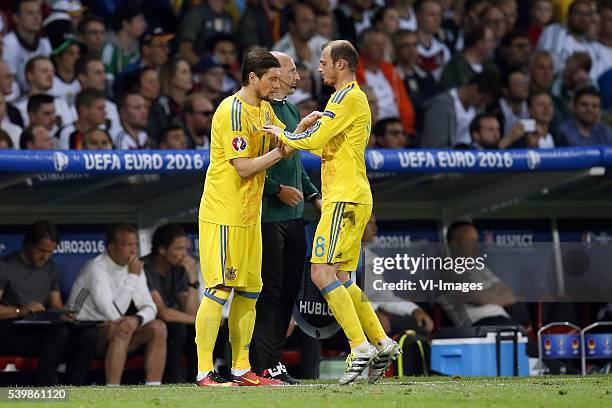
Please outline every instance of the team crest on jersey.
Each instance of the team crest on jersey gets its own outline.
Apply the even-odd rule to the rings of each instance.
[[[232,145],[233,149],[237,152],[241,152],[245,150],[247,147],[247,142],[245,138],[241,136],[236,136],[232,141]]]
[[[232,281],[236,279],[237,275],[237,269],[232,267],[228,267],[230,268],[226,268],[226,272],[225,276],[228,281]]]
[[[264,115],[265,117],[265,125],[269,125],[273,123],[272,122],[270,112],[266,111]]]

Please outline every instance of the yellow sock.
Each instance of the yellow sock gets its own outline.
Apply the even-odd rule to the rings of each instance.
[[[378,318],[367,297],[357,285],[350,279],[342,285],[347,289],[350,296],[363,330],[372,344],[378,344],[387,337],[387,336]]]
[[[195,327],[196,333],[195,340],[197,348],[198,364],[198,372],[207,373],[214,370],[213,359],[213,352],[217,337],[221,321],[222,310],[223,306],[229,297],[231,293],[226,291],[213,289],[206,289],[205,294],[200,304],[196,317]]]
[[[340,281],[334,281],[321,290],[321,292],[327,301],[328,305],[337,321],[339,323],[348,339],[351,349],[367,341],[355,309],[351,300],[351,297]]]
[[[256,311],[256,302],[261,288],[251,289],[246,287],[245,290],[235,290],[229,314],[229,339],[232,350],[232,370],[250,370],[249,352],[249,348],[254,328]]]

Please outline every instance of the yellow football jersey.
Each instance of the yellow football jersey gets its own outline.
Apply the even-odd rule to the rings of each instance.
[[[205,185],[199,211],[199,219],[213,223],[230,226],[249,226],[260,222],[260,214],[265,175],[265,170],[245,180],[240,176],[230,161],[237,158],[253,158],[263,155],[270,150],[270,137],[261,128],[269,123],[285,128],[275,115],[269,102],[262,101],[260,106],[249,105],[236,94],[222,100],[213,117],[210,150],[210,163],[206,173]]]
[[[309,129],[302,133],[294,133],[284,132],[281,137],[285,143],[297,149],[308,150],[320,156],[322,160],[321,173],[323,200],[331,202],[347,202],[372,205],[372,197],[369,182],[366,174],[365,157],[365,150],[370,136],[371,124],[371,114],[368,102],[365,94],[356,82],[351,82],[333,94],[327,104],[322,117]]]

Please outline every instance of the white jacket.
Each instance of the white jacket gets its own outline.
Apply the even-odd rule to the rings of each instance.
[[[77,311],[77,320],[88,321],[94,321],[117,320],[124,315],[133,301],[138,310],[137,314],[143,317],[143,324],[147,324],[154,319],[157,313],[157,309],[153,301],[148,288],[144,271],[139,275],[129,274],[127,266],[119,266],[109,257],[108,253],[104,252],[88,262],[83,266],[72,288],[68,301],[68,307]]]

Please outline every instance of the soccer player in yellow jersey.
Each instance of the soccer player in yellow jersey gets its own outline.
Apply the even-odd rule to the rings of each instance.
[[[336,91],[330,98],[320,119],[304,132],[289,133],[274,125],[265,126],[265,130],[280,138],[285,145],[284,150],[297,149],[309,150],[322,158],[321,172],[323,201],[321,218],[317,227],[313,244],[311,276],[313,283],[320,289],[335,317],[347,336],[351,347],[351,352],[347,360],[347,370],[339,380],[340,384],[347,384],[353,381],[368,367],[373,367],[367,380],[371,383],[376,382],[384,373],[388,365],[401,352],[398,344],[386,335],[371,305],[361,290],[350,278],[350,271],[356,270],[361,250],[360,241],[372,210],[372,197],[365,165],[365,151],[371,131],[371,114],[366,96],[354,79],[359,54],[347,40],[330,41],[323,47],[319,69],[325,84],[334,87]]]
[[[272,137],[262,129],[266,125],[284,126],[276,117],[269,102],[280,89],[280,62],[266,50],[256,47],[248,53],[243,61],[242,88],[235,94],[223,100],[213,116],[209,165],[199,211],[199,245],[201,269],[206,291],[196,315],[196,341],[198,357],[198,375],[195,382],[200,386],[281,385],[281,381],[259,377],[250,370],[249,348],[255,320],[256,301],[262,288],[261,271],[262,243],[261,238],[260,213],[266,170],[284,157],[287,149],[270,147]],[[221,320],[221,310],[233,290],[234,294],[229,315],[229,338],[232,348],[232,381],[228,381],[213,370],[213,351]],[[298,129],[304,130],[314,123],[318,116],[312,113],[298,125]]]

